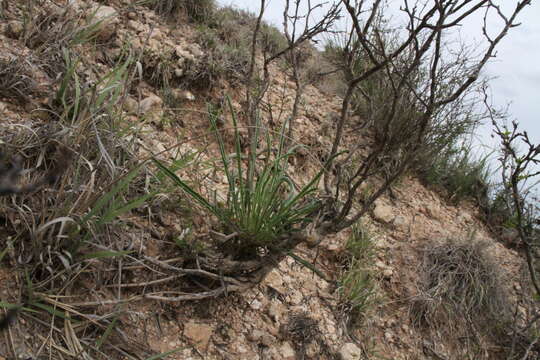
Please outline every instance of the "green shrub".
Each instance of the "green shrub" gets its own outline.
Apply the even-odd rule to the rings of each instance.
[[[197,41],[200,46],[206,50],[206,56],[198,62],[191,65],[186,71],[182,80],[192,88],[197,88],[203,90],[210,89],[221,79],[225,78],[232,82],[239,81],[245,78],[250,58],[247,39],[235,38],[235,40],[227,41],[223,40],[221,33],[217,30],[206,26],[201,26],[198,30]]]
[[[460,146],[447,149],[435,155],[431,162],[424,165],[424,169],[419,173],[427,183],[441,186],[447,190],[451,199],[457,202],[465,198],[469,198],[473,199],[482,206],[487,205],[489,200],[490,180],[490,170],[488,164],[488,155],[477,159],[473,154],[470,146]]]
[[[198,23],[205,23],[211,21],[212,18],[216,9],[216,5],[215,0],[156,0],[154,3],[154,8],[156,12],[164,16],[171,18],[175,17],[181,12],[185,13],[191,21]]]
[[[224,7],[215,11],[212,20],[199,26],[197,30],[197,42],[206,52],[206,57],[200,62],[191,66],[186,72],[183,80],[192,87],[203,89],[209,89],[223,77],[231,81],[240,81],[245,79],[251,57],[250,49],[254,30],[256,23],[256,15],[249,12],[231,7]],[[275,27],[263,22],[261,26],[261,33],[258,40],[258,47],[272,53],[287,47],[287,41],[283,34]]]

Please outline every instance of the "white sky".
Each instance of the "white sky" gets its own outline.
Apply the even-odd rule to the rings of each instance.
[[[485,75],[496,78],[491,81],[493,100],[496,106],[503,107],[510,103],[509,114],[518,121],[521,127],[528,132],[532,140],[536,143],[540,143],[540,1],[533,0],[532,5],[525,8],[518,18],[522,25],[511,30],[507,36],[498,47],[497,55],[485,69]],[[265,20],[281,28],[283,6],[284,0],[267,0]],[[220,5],[231,5],[259,13],[260,0],[217,0]],[[478,130],[479,141],[489,146],[496,145],[490,137],[492,131],[490,125],[486,125]],[[473,38],[472,32],[476,32],[478,24],[481,18],[471,20],[477,24],[466,24],[461,31],[465,38]],[[515,4],[515,0],[511,1],[506,0],[505,5]]]

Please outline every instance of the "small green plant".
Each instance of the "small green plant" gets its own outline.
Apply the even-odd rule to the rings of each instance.
[[[351,315],[350,323],[354,324],[362,320],[362,318],[374,303],[377,297],[374,277],[370,268],[374,255],[374,246],[373,237],[362,224],[357,224],[352,227],[352,232],[346,244],[345,251],[345,270],[341,276],[340,285],[340,294],[344,309]]]
[[[215,194],[213,201],[203,195],[159,161],[154,160],[158,167],[167,175],[187,194],[199,205],[218,219],[222,226],[221,230],[233,235],[229,243],[233,245],[231,249],[234,253],[251,254],[259,247],[273,248],[274,242],[298,230],[310,222],[310,215],[320,207],[319,202],[310,200],[310,195],[315,192],[321,173],[318,174],[303,187],[297,191],[296,186],[287,173],[289,158],[294,155],[295,148],[285,149],[285,137],[282,130],[279,135],[277,148],[272,149],[271,136],[266,132],[266,150],[259,154],[255,147],[261,139],[261,128],[257,126],[252,147],[245,163],[242,154],[239,130],[235,114],[229,102],[235,131],[234,153],[228,154],[221,134],[217,126],[218,112],[210,110],[210,123],[218,142],[220,154],[220,165],[228,181],[228,190],[225,198],[221,199]],[[257,155],[265,155],[265,160],[259,160]]]
[[[179,12],[184,12],[190,20],[197,23],[201,23],[210,21],[216,9],[216,5],[215,0],[154,0],[154,8],[157,13],[170,18],[177,16]]]
[[[477,158],[473,155],[471,146],[464,146],[456,147],[454,146],[437,154],[427,168],[421,173],[424,179],[429,183],[441,186],[449,192],[450,199],[456,202],[466,198],[470,198],[475,200],[482,206],[487,205],[488,197],[488,193],[490,189],[490,170],[488,164],[489,154],[483,157]]]

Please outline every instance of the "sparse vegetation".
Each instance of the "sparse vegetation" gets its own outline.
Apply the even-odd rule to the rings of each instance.
[[[437,185],[447,190],[450,200],[456,203],[463,199],[472,199],[479,205],[485,208],[490,202],[489,198],[491,190],[490,170],[488,164],[489,157],[476,158],[470,145],[464,146],[458,147],[454,146],[441,150],[432,160],[428,165],[424,165],[424,171],[420,170],[420,174],[427,183]]]
[[[189,20],[198,23],[205,23],[211,21],[212,18],[216,9],[215,0],[154,0],[154,9],[160,14],[172,19],[178,16],[180,12],[186,14]]]
[[[339,292],[341,297],[342,307],[344,314],[348,319],[347,324],[352,327],[362,323],[377,299],[377,291],[375,277],[372,269],[375,252],[374,245],[374,236],[370,234],[365,225],[357,224],[352,227],[352,232],[347,241],[344,251],[344,269],[339,282],[340,284]]]
[[[329,284],[339,275],[302,243],[314,246],[344,230],[351,229],[343,254],[337,289],[340,309],[349,328],[365,323],[384,287],[376,284],[374,239],[362,221],[379,198],[405,173],[423,171],[428,181],[446,187],[454,200],[473,195],[481,203],[488,197],[486,159],[474,160],[470,149],[455,146],[479,121],[468,98],[477,89],[478,75],[530,0],[520,0],[508,14],[489,1],[475,8],[470,1],[427,1],[422,9],[403,1],[406,25],[395,31],[385,20],[385,1],[342,0],[315,21],[321,3],[286,0],[283,15],[284,33],[263,21],[265,0],[258,15],[227,7],[218,9],[214,0],[158,0],[131,4],[112,4],[115,21],[104,39],[100,35],[109,18],[95,19],[96,7],[61,8],[49,2],[29,1],[18,7],[0,5],[1,15],[12,20],[23,12],[22,29],[10,25],[6,34],[31,56],[0,59],[0,96],[9,102],[9,125],[1,129],[0,151],[12,165],[0,163],[0,186],[0,206],[0,263],[13,266],[16,290],[0,302],[0,308],[8,310],[4,328],[19,314],[25,321],[18,330],[37,333],[40,341],[21,335],[33,357],[84,359],[159,359],[179,350],[155,355],[147,343],[134,345],[125,326],[140,314],[129,306],[141,301],[167,303],[201,300],[241,292],[259,284],[289,256]],[[414,301],[410,312],[417,327],[436,335],[465,332],[467,326],[479,332],[468,338],[507,336],[512,311],[498,267],[490,257],[486,244],[468,239],[448,242],[424,250],[421,293]],[[526,164],[538,163],[539,149],[514,128],[496,127],[503,143],[506,166],[505,192],[498,197],[524,245],[533,284],[539,291],[531,258],[538,243],[537,220],[524,204],[518,184],[539,174],[526,172]],[[306,87],[318,81],[330,67],[319,62],[313,42],[332,32],[341,14],[351,22],[339,44],[329,44],[325,52],[342,73],[334,75],[343,97],[339,115],[330,123],[318,109],[302,109]],[[472,55],[465,47],[447,55],[444,40],[451,29],[481,10],[502,22],[496,33],[483,29],[485,47]],[[151,99],[147,108],[161,106],[163,93],[183,100],[182,90],[189,87],[189,128],[175,139],[141,112],[143,100]],[[319,322],[328,321],[298,311],[280,331],[293,342],[300,357],[317,344],[321,356],[336,357],[320,333]],[[177,17],[186,16],[195,28],[197,44],[176,45],[175,40],[188,41],[191,35],[173,33]],[[513,335],[525,352],[534,347],[536,334],[519,322]],[[297,143],[303,134],[294,133],[297,125],[321,127],[308,135],[318,148],[316,156]],[[310,306],[283,292],[281,279],[272,279],[273,302]],[[165,314],[167,329],[179,310],[165,305],[142,321],[155,316],[161,334],[160,315]],[[207,112],[200,109],[199,92],[210,97],[217,94],[218,84],[235,98],[210,99]],[[257,301],[249,308],[265,311],[276,325],[282,315]],[[23,106],[35,94],[44,96],[35,114]],[[525,156],[519,155],[511,143],[521,138],[529,148]],[[210,131],[206,132],[200,116],[202,112],[210,118]],[[274,336],[266,336],[258,350],[271,346]],[[24,115],[18,121],[11,112],[19,107]],[[125,45],[132,34],[133,42],[136,55]],[[134,110],[123,111],[128,98]],[[153,34],[156,18],[163,22]],[[269,104],[281,94],[281,104]],[[41,70],[38,83],[33,68]],[[19,357],[12,345],[10,357]],[[284,77],[275,82],[277,70]],[[336,309],[331,301],[327,314]],[[297,153],[302,152],[301,171]],[[41,94],[42,79],[47,91]]]

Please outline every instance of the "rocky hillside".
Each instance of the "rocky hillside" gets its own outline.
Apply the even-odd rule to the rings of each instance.
[[[491,359],[506,358],[512,346],[519,355],[525,339],[513,337],[506,317],[527,319],[531,307],[523,260],[517,249],[495,238],[483,222],[482,212],[471,202],[451,203],[443,192],[427,188],[412,174],[404,175],[356,226],[326,237],[317,245],[301,243],[292,256],[285,256],[259,284],[244,291],[197,297],[187,290],[202,287],[212,291],[203,271],[205,249],[219,234],[214,219],[197,206],[180,187],[174,187],[149,159],[153,157],[171,166],[177,174],[209,197],[227,193],[228,178],[219,173],[219,148],[209,122],[209,112],[227,107],[227,98],[238,115],[244,110],[243,55],[231,49],[222,54],[218,36],[181,11],[172,19],[148,5],[125,1],[73,1],[63,3],[48,1],[4,1],[0,16],[0,145],[2,150],[0,220],[0,310],[8,317],[0,341],[0,359]],[[326,81],[306,86],[295,122],[294,142],[302,145],[289,160],[288,172],[296,184],[305,185],[318,173],[325,152],[330,146],[342,99]],[[270,66],[272,82],[265,96],[261,119],[276,134],[292,111],[297,85],[280,63]],[[370,143],[372,134],[368,127],[360,138],[354,130],[363,126],[361,117],[355,117],[345,133],[344,143]],[[234,147],[235,128],[231,114],[224,111],[219,125],[227,147]],[[247,142],[248,130],[240,125],[238,137]],[[224,275],[217,274],[211,285],[224,281]],[[196,264],[191,274],[182,268],[187,264]],[[321,54],[311,53],[313,64]]]

